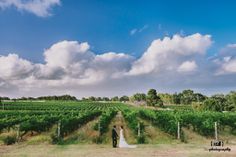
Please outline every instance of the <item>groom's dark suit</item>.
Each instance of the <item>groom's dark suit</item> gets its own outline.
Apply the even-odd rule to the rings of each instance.
[[[112,136],[113,146],[114,148],[117,147],[117,139],[118,135],[115,128],[113,128],[112,131]]]

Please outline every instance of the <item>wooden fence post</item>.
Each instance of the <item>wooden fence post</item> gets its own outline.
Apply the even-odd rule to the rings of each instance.
[[[17,144],[19,142],[20,132],[20,125],[21,124],[17,125],[17,137],[16,135]]]
[[[178,121],[177,126],[177,139],[180,139],[180,123]]]
[[[140,136],[140,121],[138,124],[138,136]]]
[[[215,140],[218,140],[218,135],[217,126],[217,122],[215,122]]]
[[[99,136],[101,136],[101,125],[99,120],[98,126]]]
[[[59,121],[58,124],[57,137],[60,138],[60,134],[61,126],[61,121]]]

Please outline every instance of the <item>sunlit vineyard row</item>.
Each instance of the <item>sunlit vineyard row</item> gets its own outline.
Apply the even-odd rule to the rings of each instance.
[[[230,133],[235,136],[236,130],[236,112],[225,112],[227,113],[219,112],[201,111],[187,110],[189,111],[179,109],[171,110],[157,110],[134,107],[118,102],[78,102],[48,101],[43,102],[5,102],[0,107],[0,133],[5,133],[11,130],[17,132],[16,140],[19,141],[25,135],[29,133],[37,133],[48,132],[52,127],[56,128],[51,135],[53,143],[57,143],[78,129],[82,126],[95,119],[98,119],[93,128],[95,130],[99,132],[99,141],[103,142],[101,137],[108,136],[109,128],[110,123],[119,112],[121,113],[127,125],[136,139],[136,143],[147,143],[146,138],[151,136],[147,135],[145,122],[153,126],[158,128],[164,132],[167,133],[175,139],[177,138],[178,123],[180,123],[180,128],[181,138],[185,137],[182,128],[185,128],[193,131],[200,135],[210,138],[214,136],[214,123],[217,122],[219,129],[224,130],[225,127],[230,128]]]

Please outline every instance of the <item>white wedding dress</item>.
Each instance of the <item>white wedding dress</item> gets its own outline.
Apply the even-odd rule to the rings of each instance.
[[[127,144],[127,143],[124,137],[123,130],[122,128],[120,131],[119,144],[119,148],[134,148],[138,147],[135,145],[131,145]]]

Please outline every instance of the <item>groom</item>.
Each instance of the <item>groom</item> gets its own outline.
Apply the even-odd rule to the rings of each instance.
[[[118,135],[116,131],[116,127],[114,124],[112,131],[112,136],[113,148],[116,148],[117,146],[117,139]]]

